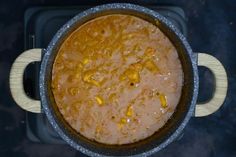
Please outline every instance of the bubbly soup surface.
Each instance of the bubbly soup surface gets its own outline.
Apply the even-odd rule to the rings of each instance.
[[[148,137],[153,134],[162,127],[173,114],[180,99],[183,81],[183,73],[176,49],[168,38],[162,33],[158,27],[140,18],[130,15],[114,14],[96,18],[84,24],[76,29],[62,44],[54,63],[52,73],[52,90],[57,105],[61,113],[67,122],[77,131],[84,136],[95,141],[108,144],[123,144],[132,143]]]

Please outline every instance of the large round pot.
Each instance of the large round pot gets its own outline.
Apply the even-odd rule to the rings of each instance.
[[[149,9],[137,5],[121,3],[115,3],[98,6],[87,10],[77,15],[65,24],[55,35],[46,49],[33,49],[26,51],[19,56],[13,64],[10,76],[10,86],[13,98],[19,106],[28,111],[39,113],[42,105],[43,111],[46,115],[49,121],[59,135],[71,146],[89,156],[131,156],[135,155],[142,156],[150,155],[157,152],[165,147],[177,138],[183,130],[192,116],[206,116],[216,111],[221,105],[225,99],[227,87],[227,77],[224,69],[220,62],[213,57],[206,54],[194,53],[193,52],[186,39],[176,28],[172,23],[158,13]],[[74,31],[77,27],[94,18],[100,16],[115,13],[133,15],[144,19],[158,26],[172,42],[178,51],[179,58],[181,62],[184,74],[184,83],[180,100],[176,110],[171,119],[158,131],[153,135],[145,139],[135,143],[122,145],[108,145],[89,140],[72,129],[63,118],[58,109],[53,96],[51,88],[51,83],[52,67],[60,45],[70,33]],[[199,81],[198,78],[198,65],[206,66],[215,74],[216,85],[212,100],[204,105],[196,105]],[[41,66],[39,79],[40,95],[40,101],[30,99],[24,94],[22,81],[24,69],[29,63],[35,61],[41,61]],[[41,57],[41,51],[45,51],[45,55]]]

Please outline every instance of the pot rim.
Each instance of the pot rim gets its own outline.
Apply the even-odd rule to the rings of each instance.
[[[49,121],[53,127],[64,141],[66,141],[69,145],[83,153],[90,156],[107,156],[88,149],[80,145],[79,145],[64,132],[57,123],[52,114],[52,111],[49,109],[47,99],[47,93],[45,89],[46,87],[46,81],[47,81],[45,77],[47,64],[51,53],[57,42],[66,32],[70,27],[80,19],[87,16],[87,15],[94,14],[100,11],[115,9],[122,9],[126,10],[127,9],[138,12],[147,14],[160,21],[168,27],[179,39],[182,43],[184,47],[185,47],[191,61],[193,71],[193,94],[190,106],[185,117],[182,122],[177,128],[173,134],[169,136],[167,140],[163,141],[160,145],[148,151],[144,152],[140,154],[132,155],[133,156],[147,156],[155,153],[164,148],[178,137],[185,127],[192,116],[194,112],[196,102],[198,93],[198,73],[196,56],[193,53],[191,48],[186,39],[178,29],[166,18],[155,11],[135,4],[125,3],[113,3],[107,4],[97,6],[84,11],[78,14],[61,27],[55,35],[49,44],[42,59],[40,72],[39,83],[41,103],[44,111]]]

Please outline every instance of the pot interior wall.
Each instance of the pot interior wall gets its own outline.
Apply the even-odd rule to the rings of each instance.
[[[90,14],[80,19],[75,22],[68,28],[65,31],[58,41],[57,40],[55,45],[50,53],[49,59],[46,65],[42,65],[46,70],[45,76],[46,80],[46,86],[44,87],[47,94],[47,103],[41,105],[47,105],[47,106],[51,112],[52,116],[58,125],[61,130],[68,136],[70,140],[76,143],[75,148],[79,148],[82,147],[97,153],[105,155],[111,155],[118,156],[131,155],[143,153],[159,147],[161,143],[167,140],[171,135],[176,134],[177,137],[176,129],[182,124],[191,106],[192,97],[193,97],[194,86],[193,69],[190,56],[189,56],[186,48],[181,41],[171,29],[169,29],[167,25],[161,22],[157,22],[155,18],[147,14],[132,10],[125,9],[112,9],[110,10],[100,11],[95,14]],[[51,81],[52,69],[53,63],[58,51],[60,45],[68,35],[72,32],[80,25],[90,20],[99,16],[110,14],[127,14],[136,16],[144,19],[158,26],[169,38],[175,46],[178,51],[179,58],[180,58],[184,73],[184,83],[182,91],[182,95],[180,99],[179,103],[175,112],[169,121],[158,131],[153,135],[146,139],[132,144],[118,145],[110,145],[102,144],[89,140],[75,131],[75,130],[71,128],[60,113],[55,102],[51,89]]]

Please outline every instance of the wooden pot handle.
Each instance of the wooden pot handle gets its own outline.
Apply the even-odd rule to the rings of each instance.
[[[201,117],[209,115],[215,112],[222,106],[224,101],[226,97],[228,85],[227,75],[225,70],[222,64],[214,57],[210,55],[203,53],[198,53],[198,66],[203,66],[211,70],[214,75],[215,79],[215,91],[214,91],[212,99],[205,103],[196,105],[195,113],[195,117]]]
[[[41,61],[41,59],[42,49],[31,49],[24,52],[16,58],[11,68],[10,75],[10,90],[13,98],[18,105],[23,109],[27,111],[37,113],[41,113],[41,104],[39,100],[35,100],[27,96],[24,90],[23,81],[23,77],[25,69],[29,63],[37,61]]]

